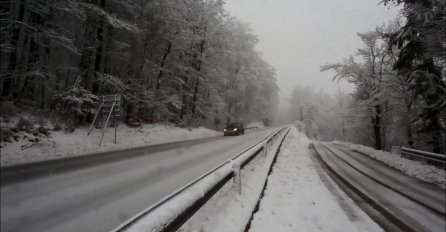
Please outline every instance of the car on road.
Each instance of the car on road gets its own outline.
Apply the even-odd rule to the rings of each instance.
[[[233,135],[237,135],[244,134],[244,126],[240,123],[233,123],[231,124],[230,124],[224,128],[224,136]]]

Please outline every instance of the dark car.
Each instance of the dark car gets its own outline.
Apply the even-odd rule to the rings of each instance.
[[[233,135],[237,135],[244,134],[244,128],[242,124],[238,123],[232,123],[225,127],[224,132],[224,136]]]

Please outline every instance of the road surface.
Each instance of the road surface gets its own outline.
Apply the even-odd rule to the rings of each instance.
[[[73,170],[66,172],[8,184],[1,186],[1,232],[16,231],[63,231],[68,232],[109,231],[139,212],[203,174],[209,170],[260,141],[278,128],[267,129],[255,131],[242,136],[226,137],[199,144],[157,152],[153,151],[143,156],[135,156],[129,159]]]
[[[417,231],[439,231],[443,232],[445,227],[445,214],[446,194],[444,189],[425,183],[389,167],[384,164],[354,150],[340,146],[315,144],[315,147],[322,160],[328,165],[337,173],[354,186],[364,192],[368,195],[381,206],[396,216],[409,226]]]

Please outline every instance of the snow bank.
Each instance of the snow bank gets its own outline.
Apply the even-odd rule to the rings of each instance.
[[[283,232],[306,231],[342,231],[346,232],[369,231],[383,231],[380,227],[362,211],[333,183],[332,185],[335,190],[329,190],[320,178],[310,157],[311,155],[309,148],[310,141],[302,134],[299,143],[299,135],[297,130],[293,128],[283,144],[275,166],[272,173],[269,178],[267,188],[264,196],[260,204],[259,211],[255,214],[252,222],[250,231],[257,232],[262,232],[279,231]],[[337,191],[342,197],[336,198],[330,191]]]
[[[48,137],[39,135],[39,142],[31,142],[37,136],[23,131],[18,133],[19,141],[7,142],[1,142],[1,166],[23,163],[81,155],[98,152],[116,150],[149,145],[185,140],[202,138],[220,135],[221,133],[201,127],[189,130],[167,125],[156,124],[144,125],[138,128],[132,128],[122,124],[118,126],[118,143],[114,145],[114,128],[109,127],[105,133],[102,146],[98,146],[101,135],[101,129],[93,129],[90,135],[87,135],[88,128],[84,127],[77,129],[72,133],[68,133],[62,130],[58,131],[52,131]],[[11,123],[7,124],[2,123],[2,127],[11,126]]]
[[[388,152],[377,150],[366,146],[344,142],[338,141],[333,141],[332,143],[347,147],[357,151],[365,154],[377,160],[381,161],[389,166],[397,169],[405,173],[410,176],[414,177],[426,182],[435,184],[439,186],[444,189],[446,188],[446,174],[445,170],[436,167],[431,165],[425,164],[424,162],[420,161],[411,160],[400,157],[400,155]]]

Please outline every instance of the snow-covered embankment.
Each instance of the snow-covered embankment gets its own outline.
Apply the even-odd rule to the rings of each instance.
[[[196,128],[189,130],[172,126],[159,124],[144,125],[137,128],[132,128],[125,125],[118,125],[118,143],[114,145],[114,128],[108,128],[104,136],[103,142],[102,146],[98,146],[101,135],[101,130],[97,129],[93,130],[90,135],[87,135],[88,128],[84,127],[77,129],[71,133],[61,130],[55,131],[51,131],[48,136],[38,135],[21,131],[16,135],[17,139],[10,142],[1,142],[1,166],[53,159],[89,154],[97,152],[103,152],[157,144],[171,142],[209,137],[220,135],[222,133],[202,127]]]

